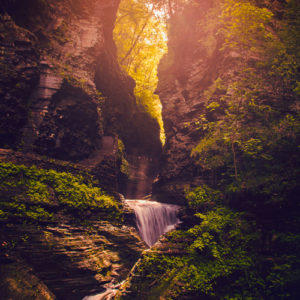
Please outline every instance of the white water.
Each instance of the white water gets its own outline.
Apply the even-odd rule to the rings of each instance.
[[[106,291],[100,294],[95,295],[91,296],[87,296],[82,299],[83,300],[112,300],[113,298],[116,294],[117,290],[115,290],[107,289]]]
[[[115,284],[108,283],[103,286],[103,287],[107,288],[105,289],[107,290],[99,294],[89,296],[85,296],[82,300],[112,300],[114,296],[115,296],[117,292],[119,287],[123,282],[122,283],[114,285]]]
[[[169,231],[173,229],[175,225],[179,223],[179,219],[177,217],[177,212],[180,207],[178,205],[159,203],[159,202],[144,200],[126,200],[126,203],[134,210],[136,217],[137,222],[137,226],[140,236],[146,243],[150,247],[158,240],[160,236]]]
[[[175,225],[179,223],[179,219],[177,217],[177,211],[181,208],[177,205],[160,203],[159,202],[144,200],[126,200],[126,202],[130,208],[134,210],[136,216],[137,226],[139,233],[141,237],[146,243],[150,247],[158,240],[160,236],[169,231],[173,229]],[[112,300],[115,295],[120,284],[114,285],[109,283],[103,286],[107,289],[103,293],[95,295],[89,296],[84,297],[83,300]]]

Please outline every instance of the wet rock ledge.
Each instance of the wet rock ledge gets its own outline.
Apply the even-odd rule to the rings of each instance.
[[[134,221],[134,214],[123,203],[123,197],[115,192],[102,192],[113,198],[118,207],[118,214],[111,213],[104,207],[89,207],[82,209],[76,207],[76,203],[69,206],[62,203],[56,190],[48,184],[51,199],[44,202],[35,202],[28,196],[27,183],[21,187],[16,182],[17,175],[9,177],[13,187],[7,190],[4,182],[7,182],[7,171],[5,174],[5,164],[10,163],[26,165],[22,170],[33,170],[38,174],[38,169],[29,169],[33,165],[38,168],[59,174],[70,174],[82,176],[87,185],[97,188],[101,185],[85,166],[45,158],[35,155],[26,155],[8,150],[0,150],[1,174],[0,196],[1,200],[0,219],[0,298],[17,300],[22,299],[81,299],[85,296],[100,293],[104,290],[103,285],[107,283],[115,284],[124,280],[146,246],[140,239],[133,225]],[[28,214],[33,212],[32,207],[37,206],[52,214],[52,218],[28,218]],[[5,216],[5,205],[9,205],[8,209],[13,212],[7,219]],[[16,205],[22,208],[23,215],[18,215],[19,208],[10,207]],[[41,184],[37,179],[36,184]]]
[[[27,225],[21,224],[7,224],[1,226],[0,237],[1,241],[0,292],[4,299],[81,299],[85,296],[100,293],[105,289],[101,286],[108,282],[117,283],[123,281],[144,248],[144,244],[139,240],[134,229],[126,226],[116,226],[104,221],[82,221],[81,223],[65,222],[54,224]]]

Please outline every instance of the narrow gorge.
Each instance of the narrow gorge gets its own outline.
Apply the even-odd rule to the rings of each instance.
[[[136,300],[299,299],[300,269],[299,145],[300,129],[299,99],[300,91],[300,4],[295,0],[1,0],[0,8],[0,298],[6,300],[48,299],[93,300],[109,299]]]

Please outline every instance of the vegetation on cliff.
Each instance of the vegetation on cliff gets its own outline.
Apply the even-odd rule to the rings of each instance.
[[[17,164],[0,162],[0,282],[0,291],[3,299],[63,299],[67,295],[68,299],[82,299],[84,296],[103,291],[103,285],[108,282],[115,282],[124,279],[139,256],[144,247],[134,229],[123,224],[121,216],[121,203],[98,187],[99,182],[94,179],[90,174],[73,166],[73,170],[67,162],[63,165],[61,161],[49,160],[40,158],[39,164],[45,163],[47,169],[40,169]],[[24,155],[27,165],[32,165],[34,160],[30,161]]]
[[[25,127],[32,114],[42,119],[32,129],[34,134],[43,135],[42,153],[74,160],[85,158],[98,149],[103,134],[122,132],[134,149],[153,147],[151,135],[155,126],[144,126],[148,114],[157,119],[162,127],[161,109],[158,97],[154,95],[157,83],[156,70],[158,62],[166,50],[165,27],[161,25],[161,7],[168,11],[170,35],[192,32],[196,36],[180,37],[181,44],[171,43],[170,54],[164,63],[176,65],[166,81],[173,76],[178,97],[164,109],[176,109],[177,119],[188,116],[186,131],[197,142],[191,153],[186,150],[185,134],[179,133],[171,117],[168,126],[179,146],[171,154],[175,160],[177,150],[185,153],[192,162],[192,170],[205,184],[190,189],[186,184],[186,206],[182,212],[184,222],[179,229],[169,234],[151,250],[144,253],[124,285],[121,299],[299,299],[300,258],[299,153],[300,120],[299,115],[300,75],[300,36],[300,6],[297,0],[214,0],[208,1],[190,0],[122,0],[114,33],[120,64],[136,81],[135,92],[137,99],[147,113],[131,114],[131,110],[139,112],[133,102],[120,101],[130,95],[130,79],[124,79],[113,56],[113,47],[104,49],[104,44],[114,44],[110,40],[103,42],[108,31],[112,29],[112,20],[107,20],[107,3],[110,11],[112,1],[99,1],[102,16],[92,27],[90,21],[98,18],[95,2],[90,1],[91,18],[85,19],[84,0],[65,1],[72,4],[56,21],[55,4],[64,5],[63,1],[30,0],[26,5],[21,0],[4,0],[0,5],[1,20],[0,33],[1,54],[0,61],[1,78],[0,89],[2,114],[0,135],[4,147],[21,148]],[[71,248],[86,253],[71,241],[78,232],[84,232],[85,237],[77,236],[80,241],[93,235],[87,259],[94,258],[87,282],[97,274],[102,283],[118,275],[118,258],[112,253],[107,264],[107,248],[113,253],[116,246],[107,239],[119,240],[123,228],[114,228],[107,222],[95,224],[96,229],[60,223],[55,229],[46,225],[68,221],[70,215],[73,223],[92,217],[98,222],[120,220],[120,208],[116,200],[98,187],[91,177],[6,163],[0,163],[0,223],[5,224],[1,232],[1,260],[8,264],[18,256],[23,257],[30,261],[35,244],[26,243],[31,234],[38,242],[45,256],[52,254],[52,261],[66,252],[65,265],[69,273],[62,270],[61,279],[73,272],[75,255],[66,251]],[[45,97],[45,105],[32,110],[30,96],[37,86],[41,74],[53,83],[61,82],[54,96]],[[117,254],[128,259],[132,253],[126,272],[138,253],[126,248],[130,230],[126,229]],[[119,142],[117,155],[122,173],[129,176],[129,165],[124,157],[124,145]],[[100,98],[111,106],[107,111],[105,131],[102,124]],[[182,112],[178,108],[183,102],[186,108],[193,95],[198,98],[193,111]],[[191,64],[194,77],[203,72],[201,79],[195,83],[186,80]],[[113,95],[114,101],[106,101],[96,89],[95,78],[99,89]],[[185,19],[190,18],[197,26],[180,31]],[[94,49],[106,54],[95,63]],[[87,33],[77,40],[78,31],[84,27]],[[100,28],[104,32],[97,41],[93,38]],[[49,17],[52,21],[47,30],[42,26]],[[43,270],[44,255],[36,264]],[[201,70],[196,68],[206,60],[210,62]],[[5,266],[0,271],[1,279],[6,273]],[[53,231],[57,236],[66,235],[62,240],[53,236]],[[50,105],[64,101],[62,107]],[[74,291],[73,283],[69,279],[70,291]],[[38,97],[34,100],[40,105],[43,99]],[[53,273],[47,278],[53,285]],[[193,49],[186,49],[192,39]],[[57,240],[62,244],[54,251]],[[54,91],[52,83],[46,89]],[[55,277],[58,269],[57,264],[54,269]],[[27,137],[28,145],[33,141]],[[86,264],[78,260],[81,267]],[[15,244],[23,246],[18,250]],[[61,288],[62,282],[55,282]],[[73,20],[72,13],[78,14]]]
[[[255,184],[260,184],[269,179],[260,177],[269,174],[276,175],[276,170],[272,169],[276,160],[277,171],[289,165],[291,172],[297,171],[291,166],[297,162],[300,124],[299,119],[299,110],[297,106],[298,97],[299,61],[298,41],[293,34],[295,24],[288,27],[288,19],[292,11],[299,14],[299,7],[292,8],[292,1],[287,7],[280,24],[271,11],[265,8],[260,8],[248,2],[226,1],[222,9],[222,29],[218,31],[225,39],[220,51],[235,51],[243,59],[237,60],[233,75],[218,77],[215,81],[204,93],[206,107],[198,121],[199,127],[204,136],[192,153],[203,170],[215,170],[226,166],[227,176],[237,188],[254,190],[258,188]],[[279,32],[274,33],[272,26]],[[295,178],[295,174],[290,174],[291,178]]]
[[[130,294],[121,296],[121,299],[156,299],[160,296],[166,299],[283,299],[299,299],[298,285],[299,275],[299,234],[293,230],[287,231],[273,228],[271,237],[267,237],[264,227],[256,221],[252,214],[248,212],[240,212],[223,205],[221,193],[205,186],[189,192],[187,196],[189,204],[185,213],[194,216],[193,225],[169,233],[162,242],[146,253],[138,263],[133,275],[126,283],[126,287]]]
[[[186,194],[185,222],[180,229],[169,234],[152,250],[145,254],[128,280],[123,299],[156,299],[160,297],[167,299],[299,299],[299,249],[299,162],[300,122],[299,111],[299,34],[300,7],[298,1],[253,1],[223,0],[210,2],[204,19],[198,20],[201,36],[197,37],[204,52],[214,58],[211,63],[227,63],[226,68],[214,66],[215,74],[209,74],[213,79],[200,94],[199,102],[203,105],[200,114],[186,123],[186,127],[196,128],[198,143],[190,153],[199,174],[209,179],[210,188],[204,184],[195,189],[188,190]],[[195,18],[190,8],[204,7],[197,1],[190,1],[187,11],[188,17]],[[176,34],[176,20],[174,16],[172,34]]]
[[[36,168],[35,166],[29,167],[22,165],[17,165],[10,163],[0,163],[0,221],[18,221],[22,220],[37,221],[48,221],[55,220],[55,214],[59,209],[80,216],[81,213],[88,210],[91,212],[100,212],[104,219],[109,219],[111,220],[120,218],[120,211],[119,206],[116,200],[94,185],[92,177],[79,175],[75,175],[65,172],[58,172],[54,170],[45,170]]]

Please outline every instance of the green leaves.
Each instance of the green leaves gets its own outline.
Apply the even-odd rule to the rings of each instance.
[[[266,25],[270,22],[273,15],[267,8],[260,8],[248,2],[232,0],[226,0],[224,6],[221,17],[225,25],[221,30],[225,38],[225,42],[223,49],[228,48],[239,48],[239,50],[246,51],[249,49],[259,51],[261,41],[264,41],[273,37],[271,33],[266,30]]]
[[[213,197],[218,197],[219,192],[211,189],[206,186],[202,186],[188,192],[187,197],[191,209],[191,200],[197,203],[197,199],[201,204],[197,207],[201,212],[196,211],[194,224],[189,229],[173,231],[167,234],[163,243],[144,253],[131,279],[131,289],[138,293],[146,299],[156,299],[161,296],[167,299],[183,299],[195,295],[204,299],[212,297],[218,299],[276,299],[279,295],[283,300],[287,297],[297,299],[298,292],[294,289],[299,282],[299,260],[296,255],[299,251],[299,234],[272,232],[272,241],[268,241],[268,246],[264,245],[269,233],[264,233],[259,224],[255,222],[249,213],[238,212],[224,206],[220,202],[205,208],[205,204],[210,202]],[[272,247],[271,251],[266,247]]]
[[[187,230],[174,231],[168,234],[166,244],[175,245],[175,249],[181,249],[181,254],[172,253],[171,248],[166,254],[154,251],[150,251],[144,255],[140,263],[139,272],[136,281],[142,276],[143,282],[152,282],[156,279],[162,284],[169,287],[169,291],[163,295],[168,299],[173,299],[173,295],[177,295],[178,299],[187,295],[192,292],[198,296],[207,297],[214,296],[221,300],[234,295],[235,288],[231,289],[218,285],[218,282],[234,282],[238,276],[242,274],[253,266],[254,262],[252,255],[247,248],[257,237],[252,235],[249,224],[242,219],[242,214],[236,213],[225,207],[219,206],[205,212],[195,214],[199,219],[199,224]],[[150,295],[156,290],[150,285]]]
[[[183,224],[184,230],[177,230],[169,233],[161,246],[156,246],[154,255],[148,252],[142,260],[143,274],[147,274],[148,283],[144,283],[143,287],[151,292],[158,281],[166,287],[159,296],[169,299],[182,299],[196,296],[202,299],[299,299],[299,269],[299,204],[300,126],[299,103],[299,1],[291,0],[274,7],[266,2],[237,0],[216,1],[209,12],[210,18],[201,21],[205,38],[219,29],[218,38],[223,45],[219,47],[226,63],[219,68],[218,77],[202,94],[198,102],[205,103],[197,119],[186,120],[186,125],[197,129],[202,136],[191,155],[204,174],[216,178],[214,185],[219,191],[203,185],[187,192],[187,222]],[[209,46],[201,38],[200,42],[211,56],[219,49]],[[229,61],[230,70],[223,69]]]
[[[119,214],[119,210],[118,205],[112,197],[106,194],[98,187],[93,186],[91,181],[85,182],[88,180],[80,175],[76,176],[65,172],[58,172],[54,170],[45,170],[34,167],[26,167],[22,165],[16,165],[9,163],[0,163],[0,194],[1,198],[0,205],[1,214],[0,218],[6,219],[15,217],[20,218],[27,218],[35,220],[46,220],[53,217],[51,210],[55,208],[74,210],[102,210],[107,212],[112,217]]]
[[[205,111],[199,116],[199,122],[203,135],[197,146],[192,150],[191,155],[202,169],[211,171],[215,173],[223,173],[222,179],[223,185],[222,189],[235,193],[244,190],[255,192],[266,191],[265,186],[271,177],[273,183],[269,185],[275,188],[274,178],[279,181],[277,186],[281,186],[280,169],[285,169],[285,165],[292,165],[299,161],[297,157],[299,140],[299,116],[297,98],[299,51],[296,55],[297,44],[288,33],[287,24],[294,29],[299,27],[294,21],[298,7],[293,1],[287,7],[282,21],[274,20],[273,14],[265,8],[258,7],[251,2],[232,0],[226,0],[222,8],[221,21],[224,40],[223,49],[229,48],[239,54],[235,58],[234,74],[230,75],[226,73],[218,78],[203,94],[206,101]],[[275,21],[283,26],[277,32],[269,28]],[[270,198],[273,192],[269,188]],[[268,176],[269,172],[277,175]],[[290,179],[296,176],[297,170]],[[276,160],[277,167],[273,165]]]
[[[166,25],[160,3],[151,1],[133,0],[122,0],[119,9],[114,32],[114,39],[117,45],[119,62],[122,67],[136,82],[135,95],[137,99],[137,103],[142,107],[154,118],[158,121],[161,129],[161,139],[164,143],[164,138],[163,123],[161,113],[161,104],[158,96],[153,94],[158,84],[157,71],[157,67],[161,58],[167,51]]]
[[[220,203],[222,195],[219,191],[210,188],[206,185],[202,185],[188,192],[187,191],[186,197],[188,201],[188,206],[194,210],[195,211],[202,211],[209,207],[216,205],[218,203]]]

